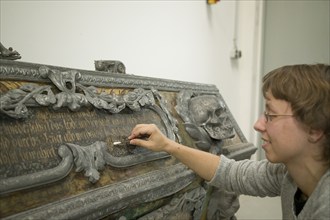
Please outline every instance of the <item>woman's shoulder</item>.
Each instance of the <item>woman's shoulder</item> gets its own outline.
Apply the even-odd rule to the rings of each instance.
[[[328,169],[328,171],[323,175],[314,191],[306,204],[306,213],[310,213],[305,215],[311,215],[310,218],[313,219],[330,219],[330,214],[329,210],[330,204],[330,169]]]
[[[319,182],[317,186],[317,190],[319,187],[320,191],[327,191],[328,197],[330,194],[330,167],[327,171],[322,177]]]

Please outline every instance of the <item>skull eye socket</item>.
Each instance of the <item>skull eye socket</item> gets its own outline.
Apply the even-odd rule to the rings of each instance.
[[[72,90],[73,86],[72,82],[70,81],[66,81],[68,82],[65,82],[66,87],[68,90]]]
[[[225,114],[225,109],[223,108],[219,108],[215,110],[214,113],[215,116],[220,117],[224,112]]]

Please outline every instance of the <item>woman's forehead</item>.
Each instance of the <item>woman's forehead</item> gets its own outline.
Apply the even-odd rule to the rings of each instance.
[[[265,101],[268,102],[272,100],[273,98],[274,100],[274,97],[271,91],[269,90],[267,90],[264,95]]]

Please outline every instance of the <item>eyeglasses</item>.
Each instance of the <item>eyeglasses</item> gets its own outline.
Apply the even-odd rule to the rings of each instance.
[[[279,116],[294,116],[291,114],[269,114],[268,112],[264,111],[264,115],[266,120],[266,122],[270,122],[271,121],[275,118]]]

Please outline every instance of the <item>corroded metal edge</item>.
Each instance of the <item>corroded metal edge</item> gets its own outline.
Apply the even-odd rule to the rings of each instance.
[[[90,191],[85,193],[52,203],[4,218],[4,220],[19,219],[98,219],[108,215],[113,214],[130,205],[141,204],[141,201],[148,202],[156,200],[175,193],[189,185],[195,178],[194,172],[181,164],[177,164],[159,170],[150,172],[134,178]],[[250,157],[255,152],[256,148],[251,143],[239,143],[241,144],[230,145],[225,147],[225,153],[226,157],[237,160],[246,159]],[[73,159],[71,158],[66,157],[68,161]],[[70,171],[73,165],[67,170]],[[169,187],[162,187],[165,185]]]
[[[63,158],[59,165],[55,167],[50,169],[37,172],[16,177],[12,177],[3,179],[0,179],[0,195],[16,191],[30,188],[50,183],[57,181],[66,177],[71,170],[73,166],[73,156],[70,150],[65,146],[61,146],[58,151],[58,154]]]
[[[21,190],[26,189],[33,188],[37,186],[41,186],[46,184],[55,182],[64,178],[68,175],[77,159],[80,159],[87,163],[91,161],[84,158],[80,158],[76,155],[69,149],[72,144],[68,143],[65,145],[61,145],[58,150],[58,154],[61,156],[62,160],[59,165],[53,168],[15,177],[0,179],[0,195],[2,195]],[[157,160],[170,157],[170,155],[164,152],[153,152],[149,151],[141,154],[124,156],[125,157],[116,157],[107,152],[98,152],[98,153],[103,155],[104,163],[102,167],[107,164],[113,167],[122,168],[132,166],[143,163]],[[96,182],[100,178],[95,178],[94,176],[89,178],[91,182]],[[94,145],[101,143],[105,146],[106,144],[105,142],[97,142],[93,144],[93,149],[97,149]],[[81,167],[76,164],[77,170],[83,170]],[[88,163],[85,167],[91,168]],[[94,171],[98,174],[98,169]]]
[[[49,82],[49,80],[45,79],[39,71],[39,67],[45,66],[51,69],[62,71],[66,71],[71,70],[78,71],[81,75],[80,83],[85,85],[109,87],[128,88],[134,88],[138,87],[148,89],[154,88],[160,90],[169,91],[192,90],[210,94],[214,94],[219,92],[215,85],[180,81],[156,78],[139,76],[131,74],[121,74],[75,69],[41,64],[29,63],[17,61],[5,60],[0,60],[0,79],[23,80],[41,82]]]
[[[83,194],[64,199],[33,209],[10,216],[4,218],[4,220],[21,219],[19,220],[30,219],[99,219],[117,212],[131,205],[141,204],[163,198],[167,196],[172,195],[183,189],[193,182],[196,177],[194,173],[185,166],[181,164],[177,164],[165,168],[147,173],[138,177],[136,177],[120,182],[104,187],[89,191]]]

